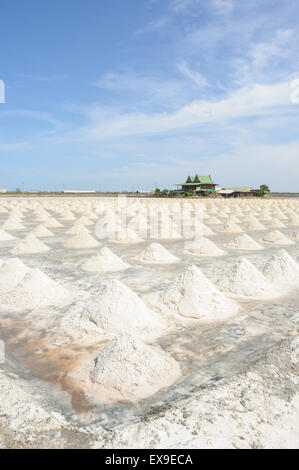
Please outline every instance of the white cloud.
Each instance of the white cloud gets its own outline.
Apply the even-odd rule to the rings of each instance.
[[[176,13],[180,13],[184,11],[195,4],[196,3],[198,3],[198,0],[169,0],[171,9]]]
[[[151,21],[147,24],[144,26],[137,29],[132,35],[136,37],[143,34],[155,32],[164,29],[168,24],[171,18],[167,17],[163,17],[155,20]]]
[[[171,77],[163,78],[155,74],[137,73],[123,71],[118,73],[113,72],[102,75],[99,80],[94,83],[95,86],[109,91],[115,93],[119,98],[120,94],[125,100],[125,106],[128,107],[128,96],[130,96],[130,103],[131,107],[137,105],[139,109],[148,106],[163,107],[165,106],[173,110],[176,106],[180,106],[190,98],[190,91],[186,85],[184,80],[179,80]],[[117,100],[117,106],[121,107],[121,100]],[[110,94],[110,102],[113,100]]]
[[[232,0],[211,0],[211,4],[215,11],[220,14],[230,13],[234,8],[234,1]]]
[[[200,72],[192,70],[191,69],[185,61],[178,63],[178,68],[183,75],[184,75],[197,85],[198,87],[203,88],[201,87],[206,87],[208,84],[206,79]]]
[[[260,116],[271,113],[280,112],[282,107],[291,106],[290,97],[290,84],[287,82],[270,85],[258,85],[241,88],[229,94],[228,97],[219,100],[209,101],[207,100],[195,101],[171,113],[153,113],[149,114],[141,113],[130,113],[117,115],[110,119],[100,117],[98,122],[94,119],[90,122],[89,126],[81,131],[81,138],[89,140],[104,140],[122,136],[145,135],[164,133],[186,129],[198,125],[256,116]],[[97,114],[93,112],[93,117],[97,118]]]
[[[295,36],[295,32],[290,29],[285,30],[277,30],[271,40],[264,42],[253,43],[249,44],[247,56],[232,61],[235,65],[236,69],[235,74],[236,82],[246,84],[258,81],[270,82],[282,77],[290,76],[290,68],[282,65],[285,60],[291,63],[291,59],[296,57],[294,51],[294,47],[296,43]],[[295,60],[295,66],[298,61]]]

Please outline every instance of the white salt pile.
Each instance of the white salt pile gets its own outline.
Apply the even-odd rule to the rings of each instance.
[[[290,238],[294,239],[295,240],[299,240],[299,231],[295,232],[293,232],[290,234]]]
[[[252,221],[251,219],[247,225],[247,230],[252,231],[262,231],[266,230],[266,227],[260,222],[256,219],[253,219]]]
[[[174,227],[171,222],[171,224],[164,224],[160,226],[160,232],[158,238],[161,239],[169,240],[174,239],[178,239],[182,238],[181,236]]]
[[[25,238],[18,243],[14,248],[9,251],[14,255],[32,254],[45,252],[50,250],[50,248],[39,240],[33,235],[32,234],[28,234]]]
[[[81,223],[77,221],[70,229],[65,232],[68,234],[77,235],[82,232],[89,233],[88,229]]]
[[[64,226],[54,218],[53,217],[49,217],[43,221],[45,227],[50,228],[59,228]]]
[[[93,248],[99,246],[100,244],[88,231],[83,225],[82,227],[78,233],[67,242],[63,245],[68,248],[78,249]]]
[[[103,247],[100,251],[99,254],[91,258],[81,265],[81,270],[89,272],[113,272],[122,271],[130,268],[130,265],[124,262],[120,257],[115,254],[107,247]]]
[[[111,213],[108,217],[108,214],[98,220],[95,227],[95,232],[97,236],[97,238],[102,239],[108,238],[113,239],[114,239],[117,233],[122,233],[120,232],[124,231],[123,224],[123,220],[119,217],[113,212],[111,212]]]
[[[234,222],[230,220],[228,220],[220,230],[220,231],[228,233],[240,233],[244,231]]]
[[[4,223],[2,226],[2,229],[5,230],[25,230],[25,228],[18,218],[14,217],[9,217]]]
[[[146,248],[141,253],[136,259],[140,262],[144,263],[153,264],[165,264],[176,263],[180,261],[180,259],[171,253],[160,244],[158,243],[152,243]]]
[[[147,330],[153,332],[159,332],[163,326],[157,314],[147,308],[138,295],[121,282],[117,280],[109,280],[102,283],[97,293],[93,295],[87,303],[74,308],[74,313],[70,312],[73,319],[67,319],[68,324],[71,321],[75,327],[88,333],[100,333],[117,334],[124,331],[141,330]]]
[[[264,247],[255,241],[253,238],[246,234],[243,234],[238,236],[232,240],[227,244],[228,247],[241,250],[259,250],[264,249]]]
[[[161,389],[174,383],[181,375],[181,371],[178,362],[158,346],[150,345],[144,343],[137,337],[126,333],[118,336],[105,347],[95,359],[90,374],[91,381],[105,390],[115,398],[119,395],[124,399],[132,401],[149,396]],[[108,395],[104,391],[103,396]]]
[[[199,235],[202,236],[210,236],[215,234],[215,232],[207,226],[205,224],[201,223],[196,223],[194,227],[194,232]]]
[[[216,284],[219,289],[227,293],[244,296],[250,296],[259,297],[265,295],[269,295],[270,289],[271,286],[264,276],[250,261],[243,257],[242,257],[232,266],[223,273],[223,277],[219,278]]]
[[[297,262],[283,249],[281,249],[268,260],[265,265],[263,269],[263,273],[265,277],[271,281],[275,282],[280,281],[287,281],[291,282],[295,281],[299,281],[299,266]]]
[[[13,240],[17,237],[15,237],[4,230],[0,229],[0,241],[8,241]]]
[[[272,231],[264,236],[262,239],[263,242],[271,244],[288,245],[295,243],[292,241],[283,234],[282,232],[278,231]]]
[[[93,222],[85,216],[81,216],[77,221],[78,222],[85,226],[89,226],[93,225]]]
[[[284,228],[286,227],[285,224],[278,219],[277,218],[273,218],[267,223],[269,224],[267,224],[269,228]]]
[[[0,304],[1,308],[5,308],[16,311],[25,310],[31,310],[37,308],[44,308],[52,306],[61,306],[70,301],[70,295],[68,291],[57,282],[51,279],[37,268],[29,270],[15,287],[7,293],[0,296]]]
[[[205,218],[205,223],[209,225],[220,225],[222,222],[216,217],[210,217],[206,219]]]
[[[143,240],[132,230],[128,228],[121,229],[119,226],[118,228],[114,238],[111,241],[118,243],[128,244],[141,243]]]
[[[226,254],[222,249],[218,248],[216,244],[210,240],[204,237],[197,237],[196,239],[190,242],[186,242],[185,244],[185,248],[186,250],[199,255],[208,256],[213,257],[222,256]]]
[[[148,229],[148,223],[147,218],[142,215],[143,214],[139,214],[135,216],[130,220],[128,227],[137,233],[142,239],[142,237],[146,237],[147,239]]]
[[[299,224],[299,216],[298,216],[295,214],[290,217],[288,221],[288,225],[293,226],[298,226]]]
[[[66,210],[62,215],[63,216],[61,216],[63,220],[67,221],[71,221],[76,220],[75,216],[74,215],[70,210]]]
[[[12,289],[22,280],[25,275],[29,270],[22,261],[17,258],[10,258],[2,263],[0,270],[0,294],[4,294]]]
[[[237,312],[238,306],[233,300],[229,299],[215,287],[196,266],[192,265],[176,279],[172,282],[170,286],[160,297],[160,301],[172,311],[174,311],[180,315],[186,317],[198,319],[213,320],[222,319],[229,315]]]
[[[38,238],[49,237],[51,237],[55,235],[42,224],[40,224],[34,229],[30,232],[33,235]]]

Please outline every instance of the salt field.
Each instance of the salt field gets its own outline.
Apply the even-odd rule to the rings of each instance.
[[[164,447],[224,448],[283,447],[299,445],[298,419],[299,415],[298,385],[299,239],[299,199],[237,198],[226,199],[186,198],[81,197],[19,198],[2,197],[0,201],[0,336],[5,353],[0,369],[0,445],[4,447],[79,447],[101,448]]]

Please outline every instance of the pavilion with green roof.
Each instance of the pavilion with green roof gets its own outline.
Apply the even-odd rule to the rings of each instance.
[[[180,185],[181,189],[177,189],[178,191],[183,192],[192,191],[194,190],[198,192],[199,191],[211,191],[209,192],[215,191],[216,183],[214,183],[210,175],[208,176],[201,176],[196,174],[195,176],[188,176],[188,177],[185,183],[178,184],[174,185],[178,188]]]

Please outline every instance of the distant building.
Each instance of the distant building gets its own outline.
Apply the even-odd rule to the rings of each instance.
[[[96,193],[96,191],[94,190],[63,190],[62,193],[70,194],[68,193],[75,194],[83,194]]]
[[[200,176],[196,174],[194,177],[188,176],[188,177],[185,183],[178,184],[174,185],[178,188],[180,185],[182,189],[178,189],[175,191],[180,192],[186,192],[195,190],[197,192],[204,192],[208,191],[210,192],[214,192],[217,185],[218,184],[214,183],[210,175],[208,176]]]
[[[251,187],[233,187],[231,188],[222,188],[217,191],[218,195],[222,196],[223,197],[252,197],[257,196],[257,190],[256,190]]]
[[[0,189],[0,193],[7,193],[7,189]]]

